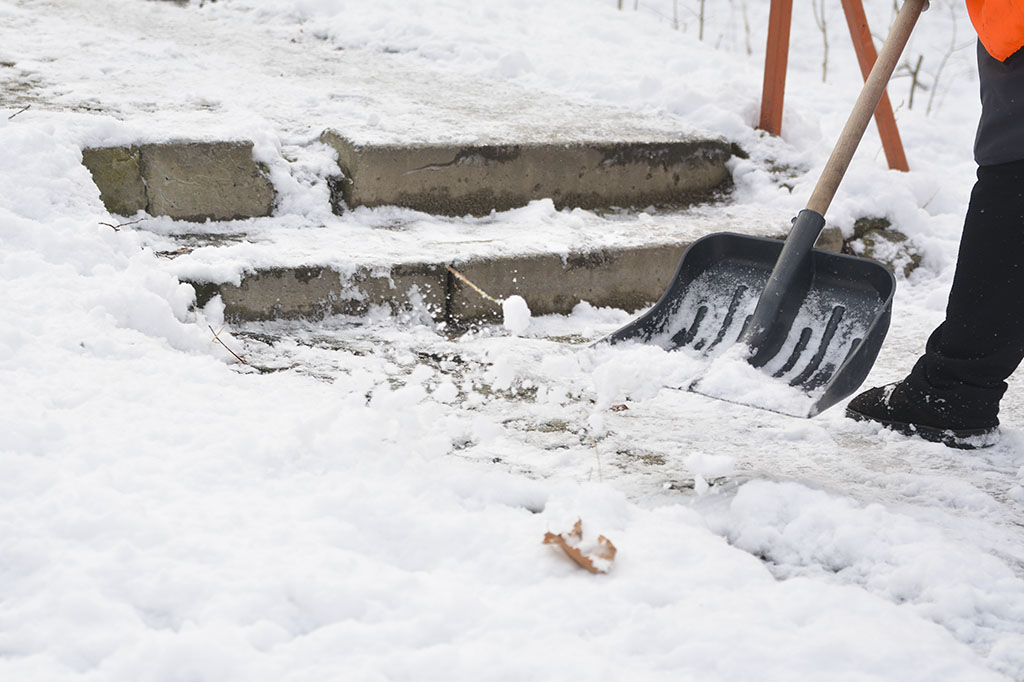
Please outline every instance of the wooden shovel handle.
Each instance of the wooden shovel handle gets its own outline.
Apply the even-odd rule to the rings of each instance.
[[[929,0],[905,0],[903,5],[870,73],[808,202],[806,208],[823,216],[831,203],[864,133],[899,61],[920,14],[927,5]]]

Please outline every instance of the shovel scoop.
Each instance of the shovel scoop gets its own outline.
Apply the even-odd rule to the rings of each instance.
[[[685,252],[669,288],[651,310],[605,339],[611,343],[633,342],[659,345],[667,350],[688,349],[711,358],[704,371],[685,388],[709,396],[802,417],[813,417],[854,392],[867,376],[877,356],[889,326],[896,278],[883,265],[865,258],[836,254],[812,248],[825,225],[825,214],[927,0],[906,0],[886,41],[805,209],[799,212],[785,241],[718,232],[694,242]]]
[[[612,344],[627,341],[655,344],[667,350],[686,348],[714,359],[705,372],[687,388],[714,397],[799,416],[812,417],[855,391],[869,373],[889,326],[895,281],[891,271],[871,260],[826,252],[811,248],[825,220],[819,214],[806,209],[797,216],[792,232],[785,242],[730,233],[713,234],[698,240],[686,251],[669,288],[656,305],[644,315],[607,338]]]

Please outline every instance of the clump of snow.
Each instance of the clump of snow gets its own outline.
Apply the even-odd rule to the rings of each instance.
[[[724,476],[731,473],[735,470],[736,458],[731,456],[710,454],[701,452],[695,452],[686,456],[684,463],[688,470],[709,478]]]
[[[593,438],[598,439],[603,438],[607,433],[607,428],[605,416],[602,412],[596,412],[588,417],[587,422],[589,433]]]
[[[805,417],[809,415],[814,398],[801,390],[790,386],[784,381],[773,377],[763,370],[752,366],[748,361],[749,349],[741,344],[737,344],[708,363],[694,384],[692,390],[711,397],[770,410],[797,417]]]
[[[709,491],[711,487],[710,480],[733,473],[735,466],[735,458],[729,456],[713,455],[697,452],[687,456],[685,460],[685,467],[693,473],[694,489],[698,495],[703,495]]]
[[[435,400],[445,403],[453,403],[458,397],[459,391],[456,385],[451,380],[445,380],[436,386],[432,394]]]
[[[507,351],[503,352],[498,351],[490,371],[486,375],[491,387],[495,390],[501,390],[503,391],[511,389],[518,373],[514,360]]]
[[[685,389],[706,364],[702,358],[688,351],[668,352],[655,345],[624,344],[616,346],[600,345],[579,360],[590,369],[593,385],[598,397],[598,407],[606,408],[626,400],[644,400],[654,397],[666,387]]]
[[[522,335],[529,328],[531,320],[531,313],[527,303],[523,297],[518,295],[514,295],[506,298],[502,302],[503,320],[503,326],[512,333],[516,335]]]

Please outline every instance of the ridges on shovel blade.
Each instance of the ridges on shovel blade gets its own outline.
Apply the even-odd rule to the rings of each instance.
[[[813,283],[775,356],[764,357],[741,340],[724,353],[714,357],[703,373],[690,385],[689,390],[711,397],[800,417],[813,417],[856,390],[867,375],[889,323],[888,304],[869,288],[835,290],[824,277]]]
[[[801,417],[814,416],[853,392],[866,377],[887,330],[895,281],[885,267],[867,260],[815,250],[808,254],[807,276],[787,304],[758,335],[748,328],[781,251],[783,242],[722,232],[698,241],[685,254],[669,290],[650,311],[606,339],[609,343],[637,342],[704,356],[712,362],[690,385],[690,390],[721,399]]]

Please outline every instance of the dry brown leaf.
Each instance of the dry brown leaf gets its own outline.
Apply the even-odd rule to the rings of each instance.
[[[582,527],[582,520],[578,519],[570,533],[557,534],[549,532],[545,534],[543,544],[554,544],[560,546],[567,555],[579,565],[592,573],[608,573],[617,551],[612,542],[602,535],[598,537],[595,546],[588,548],[581,548],[583,538]]]

